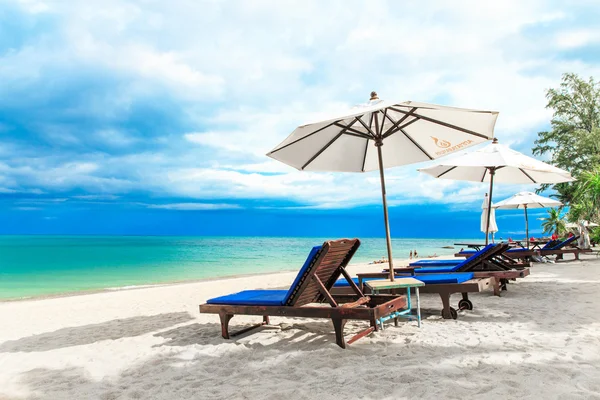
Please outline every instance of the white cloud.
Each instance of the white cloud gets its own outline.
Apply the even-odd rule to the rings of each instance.
[[[556,35],[556,43],[559,48],[566,49],[573,49],[593,44],[600,42],[600,31],[597,29],[587,29],[576,29],[558,32]]]
[[[161,209],[176,210],[189,210],[193,211],[200,210],[209,210],[232,209],[237,209],[242,208],[238,205],[234,204],[219,203],[215,204],[207,203],[173,203],[169,204],[147,204],[146,206],[149,208]]]
[[[120,196],[109,194],[96,194],[92,195],[77,195],[71,196],[75,199],[84,200],[95,200],[99,201],[106,200],[116,200],[120,198]]]
[[[57,71],[62,76],[89,69],[99,76],[112,76],[120,83],[106,95],[90,92],[86,102],[65,111],[66,116],[114,117],[113,124],[75,128],[60,120],[38,122],[40,132],[56,150],[82,147],[86,133],[115,152],[90,148],[81,153],[23,156],[4,145],[0,149],[0,192],[39,190],[54,192],[84,190],[91,194],[72,197],[82,200],[114,200],[132,191],[195,199],[272,199],[297,201],[301,207],[347,207],[381,202],[378,174],[336,174],[299,172],[264,156],[301,123],[313,121],[367,99],[368,92],[375,88],[383,99],[439,102],[451,105],[500,111],[496,132],[502,143],[527,147],[552,115],[546,108],[545,89],[558,85],[561,73],[571,71],[585,75],[600,74],[599,63],[561,57],[562,51],[598,43],[600,30],[596,25],[565,24],[594,3],[576,2],[568,10],[560,1],[501,1],[480,6],[476,1],[431,1],[426,4],[390,2],[302,1],[143,3],[136,1],[74,2],[22,1],[28,13],[53,15],[59,22],[58,29],[2,56],[0,79],[13,89],[34,97],[41,89],[54,90],[47,71]],[[415,172],[416,165],[386,171],[390,204],[421,203],[456,203],[460,207],[479,203],[488,186],[484,185],[431,179]],[[145,125],[133,134],[124,115],[141,100],[160,108],[172,107],[173,126],[184,126],[181,131],[150,139]],[[495,199],[519,191],[524,187],[496,185]],[[135,150],[152,143],[153,150]],[[0,131],[3,135],[10,130],[2,123]],[[172,127],[169,120],[157,130]],[[539,28],[544,34],[531,33]]]

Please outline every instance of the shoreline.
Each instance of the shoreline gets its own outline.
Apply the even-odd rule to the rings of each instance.
[[[123,292],[127,292],[139,290],[199,283],[219,281],[226,281],[235,279],[265,276],[276,276],[288,273],[297,273],[298,269],[287,269],[278,271],[258,272],[201,278],[186,280],[167,281],[158,283],[146,283],[138,285],[133,285],[117,286],[98,289],[85,289],[59,293],[25,297],[4,299],[0,299],[0,304],[7,303],[14,303],[52,299],[91,295],[103,293]],[[350,271],[358,268],[371,268],[375,266],[380,266],[384,267],[387,263],[369,263],[360,262],[347,265]],[[414,259],[404,259],[396,260],[394,264],[408,265],[408,263],[418,260],[425,259],[433,259],[443,257],[449,258],[454,255],[443,254],[436,257],[430,257]]]
[[[236,277],[296,271],[307,256],[302,249],[315,245],[314,241],[303,238],[290,238],[288,244],[293,251],[287,251],[287,247],[280,244],[273,249],[274,257],[269,257],[270,253],[263,245],[272,245],[272,241],[231,240],[225,244],[241,246],[231,253],[226,246],[214,247],[223,243],[212,240],[198,242],[175,239],[155,241],[152,236],[140,239],[93,239],[96,235],[89,236],[89,241],[76,235],[68,241],[52,239],[57,236],[40,235],[41,239],[24,239],[14,235],[7,235],[0,243],[3,278],[0,284],[0,303],[13,302],[75,296],[114,291],[125,291],[143,288],[224,279],[232,279]],[[417,243],[398,239],[397,255],[407,260],[411,248],[420,248],[419,254],[424,258],[429,255],[450,257],[454,251],[443,247],[459,239],[422,239]],[[364,238],[365,250],[352,259],[352,263],[365,264],[381,258],[382,252],[377,251],[383,245],[379,239]],[[404,260],[396,260],[396,266],[406,265]]]
[[[110,287],[98,289],[85,289],[60,293],[7,299],[0,299],[0,304],[5,303],[14,303],[30,301],[37,301],[51,299],[91,295],[96,294],[103,293],[122,292],[163,287],[167,287],[181,285],[207,282],[214,281],[227,280],[259,276],[278,275],[293,272],[296,270],[283,270],[279,271],[261,272],[243,274],[231,275],[202,278],[187,280],[180,280],[157,283],[151,283],[136,285],[129,285],[118,287]]]

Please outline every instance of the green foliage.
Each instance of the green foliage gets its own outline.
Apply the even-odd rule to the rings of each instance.
[[[565,221],[559,209],[555,208],[547,209],[548,216],[542,219],[543,223],[542,224],[543,233],[547,233],[550,234],[555,233],[560,236],[565,230],[566,232]]]
[[[600,84],[591,77],[586,81],[571,73],[563,74],[562,81],[558,89],[548,89],[546,96],[548,100],[547,108],[554,110],[551,122],[552,130],[538,133],[538,138],[532,151],[534,155],[548,156],[551,163],[556,166],[567,170],[577,179],[584,172],[591,171],[600,164]],[[560,200],[566,204],[572,203],[578,189],[577,185],[570,183],[561,183],[554,186]],[[551,185],[542,185],[542,190],[547,188]]]
[[[590,206],[588,206],[582,202],[572,202],[570,206],[569,211],[567,215],[567,220],[571,222],[576,222],[583,219],[586,219],[586,210]]]
[[[594,244],[599,244],[600,242],[600,227],[590,228],[590,242]]]
[[[597,167],[590,171],[582,172],[579,178],[573,200],[579,211],[579,219],[586,219],[592,221],[597,221],[600,216],[600,167]]]

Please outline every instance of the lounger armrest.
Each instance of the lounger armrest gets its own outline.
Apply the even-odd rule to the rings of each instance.
[[[349,303],[345,303],[341,305],[341,308],[355,308],[369,303],[371,299],[369,296],[364,296],[353,302]]]
[[[389,276],[389,273],[387,272],[372,272],[368,273],[358,273],[357,276],[359,279],[360,280],[366,278],[384,278]]]
[[[416,268],[414,267],[403,267],[401,268],[394,268],[394,272],[404,274],[409,273],[413,276]]]
[[[394,268],[394,273],[398,273],[403,274],[409,273],[414,274],[415,269],[421,268],[419,267],[412,267],[408,266],[410,267],[400,267]],[[389,268],[387,268],[383,270],[384,273],[389,274]]]
[[[364,279],[373,278],[385,278],[389,276],[389,273],[381,272],[374,272],[370,273],[358,273],[357,275],[359,288],[362,290],[364,289]]]

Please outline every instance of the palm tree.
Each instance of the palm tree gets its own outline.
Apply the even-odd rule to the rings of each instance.
[[[543,233],[554,233],[557,235],[559,235],[566,230],[565,223],[564,219],[559,210],[555,208],[552,208],[547,211],[549,215],[545,218],[541,218],[544,222],[542,223]]]
[[[574,198],[575,201],[581,209],[580,215],[591,221],[594,220],[598,220],[600,216],[600,168],[598,167],[593,170],[581,173]]]

